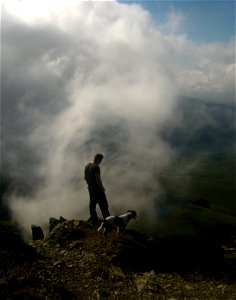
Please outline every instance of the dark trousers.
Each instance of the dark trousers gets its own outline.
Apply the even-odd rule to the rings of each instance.
[[[90,197],[89,209],[90,211],[90,219],[92,223],[96,224],[98,223],[98,219],[96,211],[96,205],[98,204],[101,210],[103,218],[105,219],[106,217],[110,216],[110,214],[108,208],[108,203],[105,192],[99,189],[94,189],[88,188]]]

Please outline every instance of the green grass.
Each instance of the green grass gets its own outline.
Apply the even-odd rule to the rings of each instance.
[[[164,190],[177,198],[184,198],[187,200],[192,200],[205,199],[212,205],[221,206],[236,212],[236,184],[235,161],[235,157],[233,152],[225,154],[219,153],[212,153],[211,155],[203,156],[203,155],[197,160],[193,158],[191,159],[185,159],[179,160],[161,175],[159,180]]]
[[[148,218],[148,213],[146,217],[145,214],[141,215],[139,219],[137,219],[133,226],[135,226],[138,230],[146,232],[149,235],[154,237],[163,236],[197,236],[201,235],[214,234],[219,238],[223,236],[228,237],[236,230],[236,217],[231,215],[226,212],[222,211],[218,211],[213,208],[205,208],[192,204],[177,203],[173,203],[168,205],[168,214],[154,218]]]

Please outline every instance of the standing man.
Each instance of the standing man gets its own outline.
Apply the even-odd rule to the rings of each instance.
[[[92,225],[98,225],[98,219],[96,211],[96,207],[97,203],[98,203],[102,213],[104,219],[110,215],[108,208],[108,203],[105,192],[105,189],[102,182],[100,174],[100,169],[99,165],[102,161],[103,157],[103,155],[99,153],[95,155],[93,162],[86,165],[84,174],[84,178],[88,185],[88,189],[90,197],[89,209],[90,211],[90,218],[89,220],[91,221]]]

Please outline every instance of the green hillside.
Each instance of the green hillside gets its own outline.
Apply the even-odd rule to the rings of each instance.
[[[172,197],[183,199],[192,202],[201,199],[208,201],[211,205],[223,207],[233,212],[236,212],[236,181],[235,120],[235,107],[228,105],[209,103],[200,100],[184,97],[179,102],[177,113],[181,122],[168,125],[163,129],[162,136],[175,152],[176,156],[169,167],[161,174],[159,174],[158,179],[162,186],[164,191]]]
[[[204,156],[198,157],[198,160],[193,160],[183,157],[179,159],[163,173],[159,178],[160,183],[165,191],[172,196],[192,202],[202,199],[207,200],[212,205],[217,206],[221,206],[233,211],[236,207],[235,198],[236,194],[235,177],[235,161],[234,152],[228,153],[212,153]]]

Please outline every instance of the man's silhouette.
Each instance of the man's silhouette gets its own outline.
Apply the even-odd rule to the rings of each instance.
[[[105,192],[105,189],[102,182],[100,173],[100,168],[99,166],[103,159],[103,155],[99,153],[95,155],[93,162],[86,165],[84,174],[84,178],[87,183],[90,197],[89,209],[90,211],[90,217],[89,221],[91,221],[92,225],[98,225],[98,219],[96,211],[96,205],[98,204],[101,210],[104,219],[110,215],[108,208],[108,203]]]

